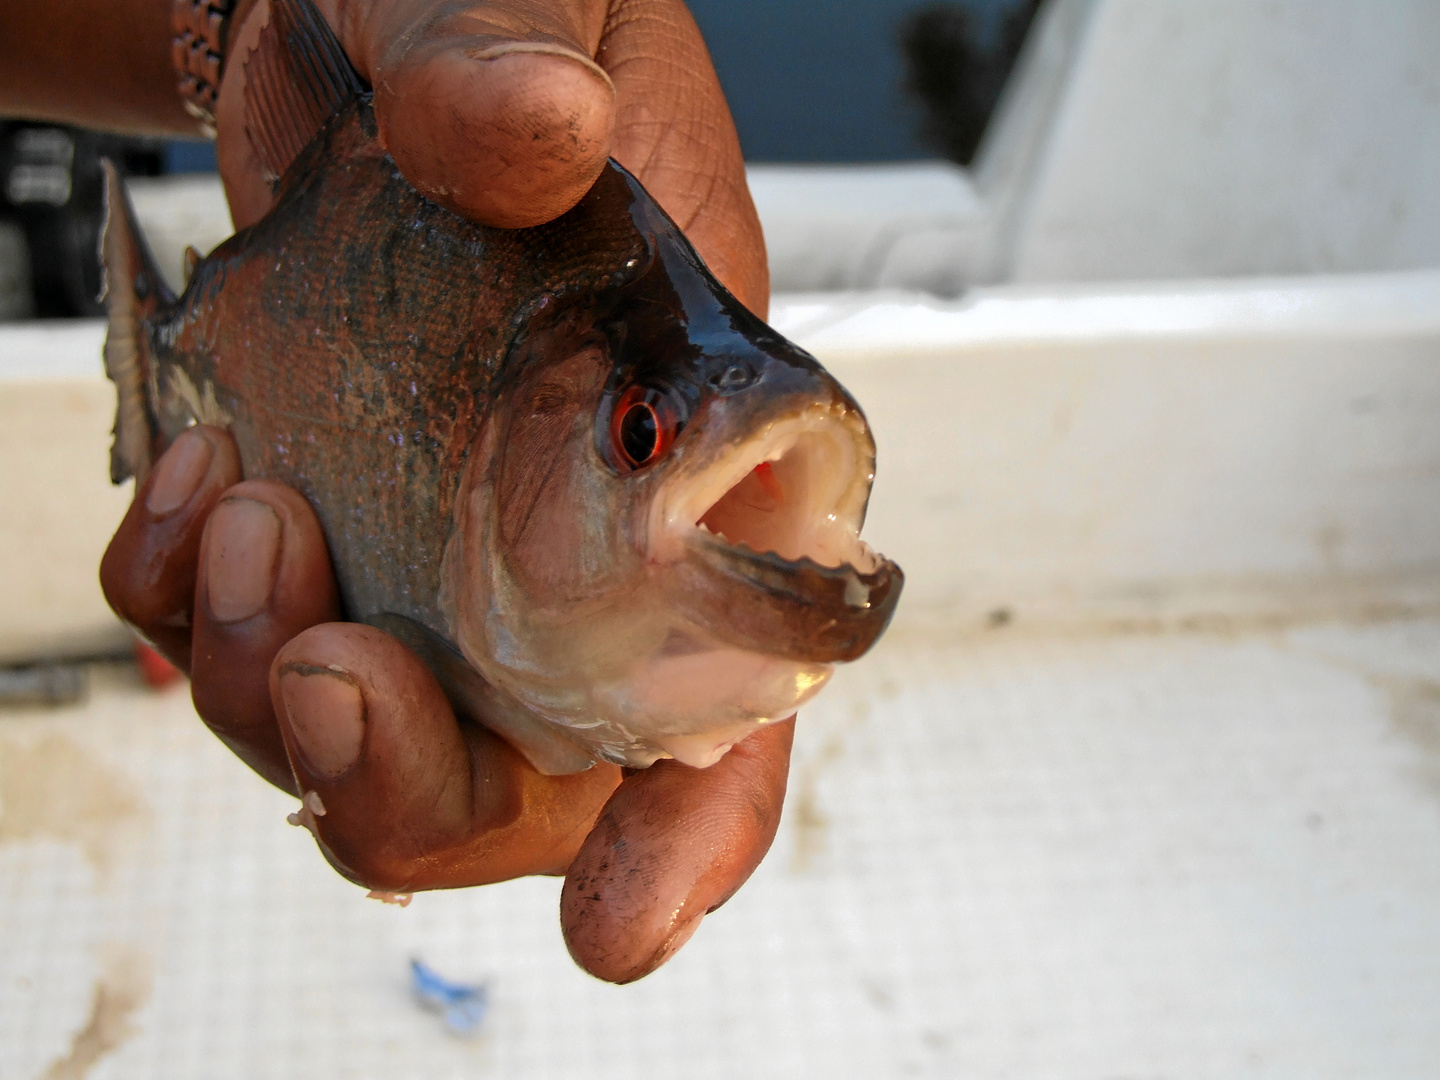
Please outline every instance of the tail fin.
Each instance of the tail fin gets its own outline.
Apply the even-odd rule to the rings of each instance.
[[[153,392],[155,382],[153,362],[145,321],[175,302],[143,238],[117,170],[109,160],[101,160],[105,188],[106,216],[100,246],[104,285],[101,297],[107,308],[109,325],[104,351],[106,373],[117,387],[117,412],[111,456],[111,480],[117,484],[134,475],[141,482],[149,471],[159,431]]]

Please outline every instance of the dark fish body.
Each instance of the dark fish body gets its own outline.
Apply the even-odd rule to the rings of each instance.
[[[149,326],[160,388],[176,388],[159,413],[167,440],[206,414],[229,428],[239,444],[246,475],[285,481],[327,511],[322,518],[347,608],[359,620],[387,610],[444,634],[438,610],[440,556],[449,533],[459,476],[508,355],[515,361],[536,315],[578,297],[582,303],[635,277],[648,252],[625,207],[634,198],[625,176],[611,168],[582,204],[553,224],[529,230],[491,229],[466,221],[417,194],[375,142],[370,106],[358,101],[308,148],[295,170],[299,177],[261,222],[229,239],[197,266],[174,312]]]
[[[291,83],[318,76],[294,66],[295,42],[320,42],[322,88],[337,106],[297,154],[277,146],[265,68],[250,72],[253,141],[280,178],[273,210],[198,262],[181,297],[171,297],[149,259],[113,170],[104,250],[112,325],[106,361],[120,394],[113,476],[144,475],[152,458],[194,421],[228,427],[239,447],[246,476],[289,483],[312,503],[326,534],[347,615],[396,633],[428,661],[461,711],[501,731],[546,772],[574,771],[597,756],[640,766],[664,754],[705,765],[750,730],[809,698],[837,661],[858,657],[889,622],[902,577],[857,540],[873,467],[873,447],[858,408],[808,354],[786,342],[732,299],[637,181],[612,162],[577,207],[550,224],[520,231],[489,228],[463,219],[419,195],[377,143],[371,105],[307,0],[275,0],[260,57]]]

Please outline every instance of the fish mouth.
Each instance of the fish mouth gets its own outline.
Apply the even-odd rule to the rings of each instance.
[[[846,401],[810,405],[771,422],[671,485],[652,520],[652,548],[669,567],[672,596],[698,627],[727,643],[799,662],[848,662],[865,653],[888,625],[903,586],[903,572],[859,538],[874,472],[874,447],[862,414]]]

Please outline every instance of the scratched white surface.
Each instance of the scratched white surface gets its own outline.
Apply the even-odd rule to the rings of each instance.
[[[667,968],[631,988],[602,986],[570,965],[556,925],[557,882],[545,879],[420,898],[406,911],[368,901],[324,866],[304,833],[283,823],[291,802],[255,780],[198,726],[183,692],[158,696],[107,675],[84,710],[0,715],[0,760],[34,769],[63,758],[93,797],[16,823],[12,793],[0,793],[0,1078],[116,1078],[775,1077],[1440,1077],[1440,619],[1235,636],[1024,638],[1011,629],[942,645],[896,633],[803,716],[786,820],[766,865]],[[451,976],[489,979],[494,1008],[478,1041],[457,1042],[406,996],[406,961],[415,954]],[[154,978],[126,1010],[100,960],[119,947]],[[96,986],[111,986],[95,1025]]]

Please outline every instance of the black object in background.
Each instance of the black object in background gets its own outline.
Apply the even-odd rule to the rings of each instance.
[[[34,316],[42,318],[63,318],[101,315],[98,299],[101,282],[97,246],[104,214],[99,158],[109,156],[126,175],[158,175],[163,165],[165,142],[115,136],[55,125],[25,122],[0,123],[0,218],[16,224],[23,232],[29,257]]]
[[[88,679],[85,667],[76,663],[61,664],[42,663],[32,665],[0,666],[0,707],[10,706],[57,705],[74,703],[86,697]]]
[[[932,0],[686,0],[704,35],[735,119],[745,157],[752,162],[878,162],[951,156],[944,145],[930,137],[934,107],[915,79],[902,46],[908,29],[923,12],[936,8]],[[1027,26],[1034,0],[958,0],[949,6],[962,12],[982,53],[1007,34],[1008,14],[1021,8]],[[966,51],[953,49],[928,57],[929,70],[953,65],[955,80],[963,84],[977,76]],[[942,111],[953,111],[952,94],[940,94]],[[994,77],[989,68],[978,76],[987,85]],[[999,54],[1015,55],[1008,45]],[[991,107],[998,92],[988,95]]]
[[[911,13],[902,23],[900,40],[907,67],[906,88],[923,103],[925,114],[920,131],[923,142],[951,160],[966,166],[971,162],[1036,12],[1039,0],[1024,0],[1001,13],[997,26],[988,26],[973,6],[957,3],[934,4]]]

